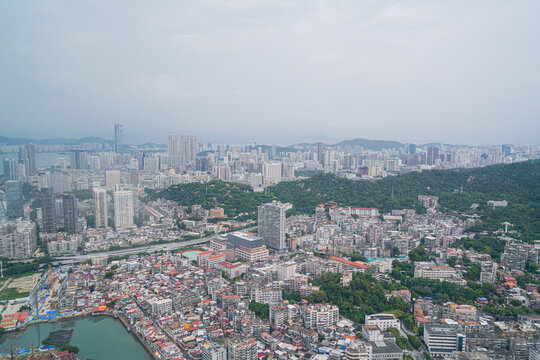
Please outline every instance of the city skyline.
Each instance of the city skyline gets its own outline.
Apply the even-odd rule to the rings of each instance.
[[[427,146],[433,144],[443,146],[447,145],[452,146],[492,146],[508,144],[522,146],[529,146],[540,145],[540,141],[526,142],[512,142],[508,141],[496,142],[473,142],[465,143],[429,140],[425,141],[415,141],[405,138],[370,138],[350,136],[344,136],[333,139],[314,138],[308,140],[292,142],[260,142],[256,140],[248,141],[218,141],[212,141],[193,133],[183,133],[181,134],[176,132],[174,136],[195,136],[198,140],[198,144],[208,144],[206,143],[237,146],[260,145],[291,146],[308,144],[313,145],[320,143],[330,146],[334,146],[342,142],[358,140],[389,142],[397,142],[403,144],[404,149],[409,144],[421,146]],[[51,144],[55,144],[60,140],[78,141],[89,138],[99,142],[100,141],[110,142],[114,150],[114,129],[112,135],[96,136],[93,135],[81,137],[59,137],[50,138],[46,137],[42,138],[25,138],[13,136],[5,136],[1,138],[19,142],[8,146],[14,146],[24,144],[34,144],[38,142],[42,145]],[[164,138],[160,138],[155,141],[144,141],[124,142],[123,145],[133,145],[154,144],[166,147],[168,146],[168,137],[174,133],[169,133]]]
[[[540,45],[540,1],[316,0],[107,1],[92,0],[41,2],[0,0],[0,356],[0,360],[50,359],[211,360],[434,360],[540,360]]]

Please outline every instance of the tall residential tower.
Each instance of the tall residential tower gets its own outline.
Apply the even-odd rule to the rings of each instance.
[[[277,250],[282,250],[287,248],[285,232],[286,205],[275,201],[271,203],[264,204],[258,207],[258,234],[263,239],[263,243],[268,247]]]
[[[134,208],[133,195],[132,191],[126,191],[114,191],[114,213],[115,225],[116,229],[130,227],[134,225]]]
[[[101,188],[93,188],[94,212],[95,222],[94,226],[97,228],[103,228],[107,227],[108,223],[107,222],[108,216],[107,197],[107,193],[105,189]]]

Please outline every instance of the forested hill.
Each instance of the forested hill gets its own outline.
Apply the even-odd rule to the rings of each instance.
[[[330,174],[317,175],[307,179],[291,182],[284,182],[272,187],[272,192],[278,200],[293,203],[296,213],[311,212],[317,204],[332,200],[346,206],[377,207],[382,212],[406,208],[421,209],[417,200],[418,195],[437,195],[443,209],[451,210],[468,211],[474,202],[480,205],[477,212],[483,218],[485,230],[497,230],[503,221],[507,221],[515,225],[515,229],[519,230],[524,234],[523,239],[529,241],[540,238],[540,160],[504,165],[499,165],[470,169],[446,170],[432,170],[387,177],[378,181],[354,181],[336,177]],[[488,200],[507,200],[509,204],[506,208],[493,209],[486,204]]]
[[[353,205],[365,207],[377,207],[383,212],[394,209],[413,208],[418,204],[417,195],[439,195],[439,201],[445,208],[464,211],[469,209],[472,203],[484,204],[489,200],[507,200],[510,204],[525,203],[538,204],[540,196],[540,161],[530,161],[515,164],[490,166],[481,168],[450,170],[433,170],[409,173],[404,175],[390,176],[378,181],[354,181],[337,177],[331,174],[319,174],[306,179],[290,182],[283,182],[271,188],[272,193],[280,200],[293,203],[298,212],[310,212],[318,204],[331,200],[336,201],[341,205]]]
[[[345,206],[378,207],[382,213],[395,209],[412,208],[422,211],[416,197],[422,194],[439,196],[439,202],[444,209],[468,211],[473,203],[481,205],[476,212],[481,216],[486,230],[496,230],[502,222],[508,221],[514,224],[516,229],[522,232],[525,240],[540,239],[540,161],[529,161],[515,164],[490,166],[482,168],[451,170],[431,170],[390,177],[375,181],[354,181],[337,177],[331,174],[322,174],[298,181],[283,182],[268,189],[269,194],[255,193],[248,187],[243,185],[218,181],[213,181],[207,184],[194,183],[174,186],[157,194],[186,206],[201,204],[205,207],[223,206],[229,215],[235,215],[241,212],[247,212],[255,216],[257,204],[274,199],[294,204],[293,213],[312,213],[316,205],[331,200]],[[485,204],[489,200],[508,200],[509,207],[492,209]]]
[[[176,201],[181,205],[190,207],[196,204],[202,205],[205,209],[210,209],[217,206],[224,208],[225,212],[228,216],[235,216],[242,213],[249,213],[251,217],[255,217],[258,205],[271,200],[271,196],[264,193],[255,193],[250,186],[244,184],[214,180],[207,183],[191,183],[174,185],[157,193],[152,194],[152,198],[162,197],[169,200]]]

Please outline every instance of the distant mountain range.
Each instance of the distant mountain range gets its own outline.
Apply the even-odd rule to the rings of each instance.
[[[29,139],[13,138],[2,136],[0,136],[0,144],[15,145],[21,145],[30,143],[42,145],[78,145],[84,143],[92,143],[113,144],[114,142],[113,140],[105,139],[98,137],[86,137],[79,139],[74,139],[58,138],[38,140],[34,139]]]
[[[396,141],[384,140],[372,140],[359,138],[357,139],[343,141],[334,145],[343,147],[348,146],[361,146],[365,149],[379,151],[383,149],[387,149],[394,148],[396,149],[405,147],[406,145],[402,143]]]
[[[341,141],[341,142],[334,144],[325,144],[328,146],[338,146],[342,147],[349,146],[360,146],[365,149],[370,150],[379,151],[383,149],[395,148],[396,149],[405,147],[406,145],[402,143],[396,141],[384,140],[372,140],[361,138],[357,138],[357,139]],[[294,146],[299,147],[304,147],[313,146],[318,143],[301,143]]]
[[[113,140],[106,139],[99,137],[86,137],[79,139],[56,138],[39,140],[35,139],[13,138],[0,136],[0,144],[15,145],[22,145],[30,143],[42,145],[78,145],[84,143],[89,143],[114,144]],[[337,147],[341,147],[352,146],[350,147],[360,146],[367,150],[380,151],[384,149],[393,149],[405,148],[406,144],[397,141],[387,140],[373,140],[361,138],[351,140],[347,140],[334,144],[325,143],[326,146]],[[316,146],[318,142],[311,143],[305,142],[288,146],[276,146],[277,153],[284,152],[291,152],[299,148]],[[140,148],[164,148],[168,145],[149,142],[137,146]],[[420,146],[453,146],[449,144],[431,143],[416,145]],[[254,148],[261,147],[271,147],[271,145],[258,145]]]

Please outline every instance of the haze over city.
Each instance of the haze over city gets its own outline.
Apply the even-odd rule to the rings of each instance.
[[[442,2],[418,1],[317,1],[171,1],[159,3],[94,1],[22,2],[5,1],[0,4],[0,78],[0,126],[2,135],[21,138],[81,137],[89,135],[109,138],[112,123],[123,122],[126,143],[165,142],[168,133],[196,133],[201,140],[214,142],[291,144],[303,141],[333,142],[358,137],[420,143],[433,142],[465,144],[536,143],[540,132],[540,48],[538,16],[540,9],[539,1],[446,1]]]
[[[540,21],[539,0],[314,0],[170,0],[145,2],[137,0],[15,1],[0,1],[0,360],[540,360]]]

